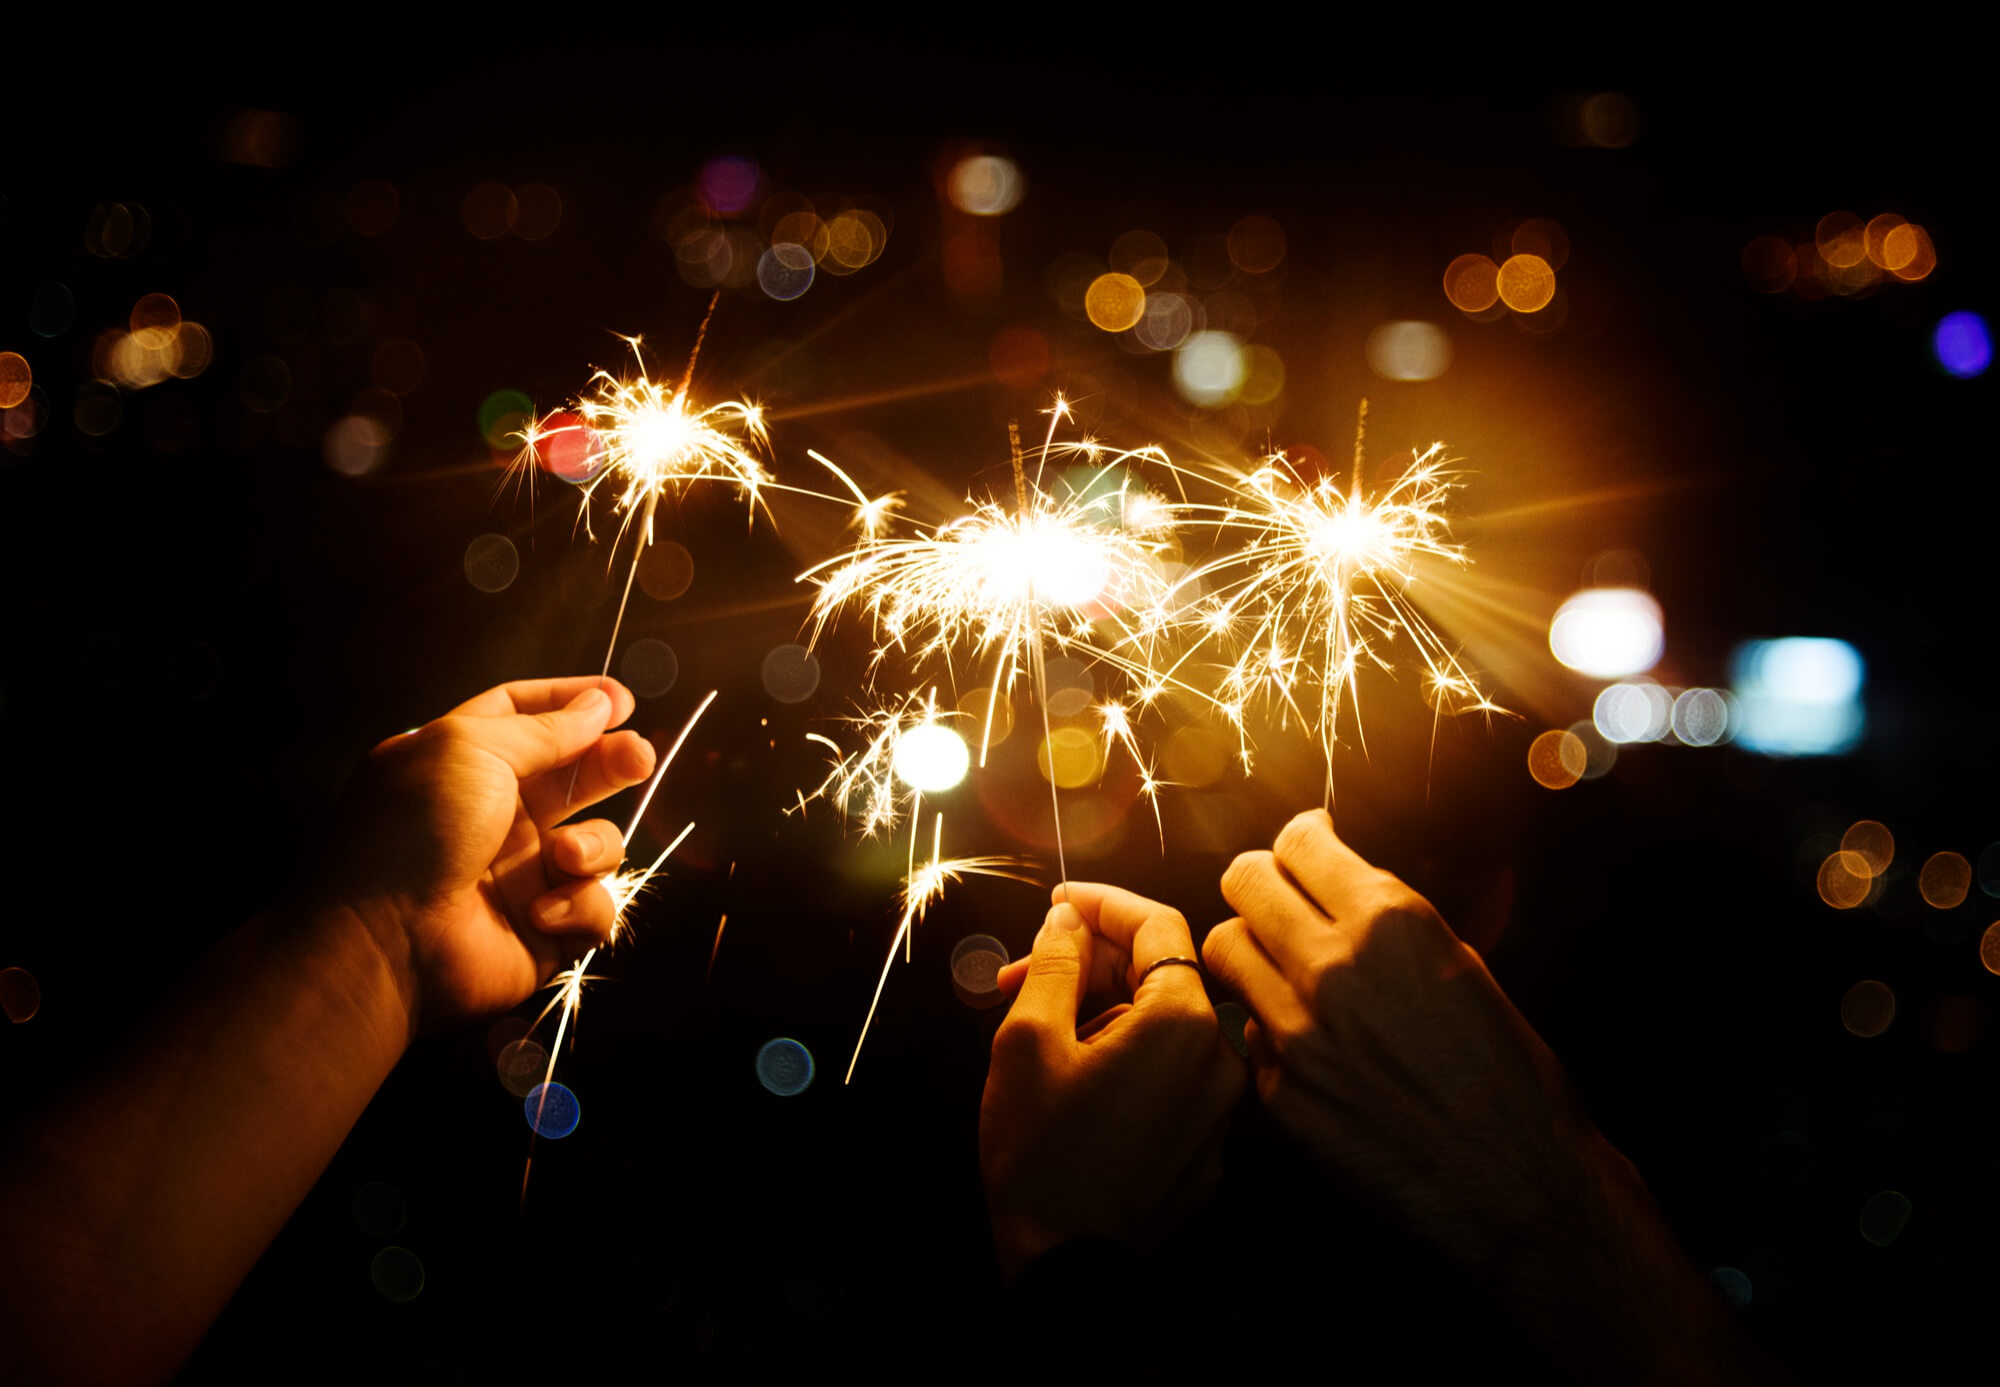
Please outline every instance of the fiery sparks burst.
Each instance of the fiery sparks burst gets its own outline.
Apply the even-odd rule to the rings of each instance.
[[[1209,634],[1237,652],[1218,678],[1216,704],[1241,732],[1247,705],[1263,697],[1277,701],[1318,735],[1330,771],[1343,702],[1352,712],[1358,738],[1362,735],[1355,671],[1365,661],[1389,671],[1388,649],[1405,636],[1426,672],[1426,692],[1441,712],[1500,711],[1479,689],[1454,652],[1411,603],[1406,592],[1426,558],[1463,566],[1469,560],[1450,539],[1444,504],[1456,483],[1435,443],[1378,496],[1364,496],[1358,471],[1345,492],[1330,477],[1308,482],[1282,453],[1271,456],[1233,488],[1233,499],[1214,516],[1221,530],[1248,533],[1242,546],[1196,570],[1191,579],[1208,586],[1203,622]]]
[[[677,387],[652,380],[643,372],[639,337],[625,338],[641,368],[632,378],[621,378],[601,369],[592,376],[585,394],[569,408],[526,427],[521,466],[558,456],[572,461],[558,475],[570,474],[583,490],[585,523],[588,528],[588,502],[607,482],[615,492],[614,507],[626,528],[639,518],[649,544],[652,514],[661,496],[705,480],[732,484],[755,505],[774,478],[752,449],[767,450],[768,440],[762,409],[738,400],[698,407],[689,395],[694,359]]]
[[[956,738],[945,722],[963,715],[938,707],[935,689],[924,695],[905,694],[874,710],[844,720],[860,732],[863,744],[859,750],[847,753],[835,740],[814,732],[806,736],[830,750],[834,758],[827,775],[810,797],[827,800],[848,822],[858,824],[863,838],[893,832],[905,814],[914,813],[922,791],[911,775],[910,753],[936,732]]]
[[[1165,562],[1177,547],[1175,506],[1135,487],[1123,465],[1154,453],[1121,453],[1107,463],[1092,443],[1066,449],[1093,461],[1093,475],[1081,487],[1058,483],[1059,494],[1041,483],[1054,443],[1050,438],[1031,479],[1015,449],[1015,506],[988,499],[974,501],[968,514],[905,537],[884,537],[881,514],[861,504],[863,538],[851,550],[800,575],[817,586],[811,614],[815,639],[849,606],[866,610],[878,640],[873,660],[878,669],[893,651],[905,655],[914,670],[940,660],[949,667],[954,651],[994,661],[989,706],[979,740],[982,765],[991,739],[991,700],[1011,689],[1025,668],[1043,698],[1039,670],[1045,642],[1119,669],[1137,681],[1141,702],[1157,697],[1164,685],[1152,667],[1150,648],[1163,629],[1162,615],[1174,587]],[[1051,416],[1065,418],[1068,408],[1059,400]]]

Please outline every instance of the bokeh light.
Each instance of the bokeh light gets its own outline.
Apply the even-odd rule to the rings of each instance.
[[[1397,321],[1380,325],[1368,336],[1365,351],[1370,368],[1379,376],[1393,381],[1428,381],[1441,376],[1451,363],[1452,348],[1449,336],[1435,324],[1419,321]]]
[[[1928,858],[1919,872],[1919,891],[1925,902],[1936,909],[1952,909],[1962,904],[1969,892],[1971,881],[1971,865],[1963,855],[1950,851],[1941,851]]]
[[[761,681],[768,695],[780,703],[792,704],[801,702],[810,697],[817,688],[821,677],[821,668],[817,657],[805,647],[794,643],[788,643],[776,647],[767,654],[761,666]]]
[[[544,1046],[524,1036],[509,1042],[502,1047],[495,1061],[496,1074],[503,1087],[516,1097],[525,1097],[548,1073],[549,1056]]]
[[[1842,851],[1859,856],[1867,875],[1880,876],[1894,860],[1894,836],[1885,824],[1871,820],[1860,820],[1847,829],[1841,841]]]
[[[346,476],[357,477],[377,470],[387,460],[391,435],[379,419],[357,413],[345,416],[329,427],[324,436],[322,448],[325,461],[331,469]]]
[[[1888,1029],[1895,1017],[1896,1001],[1893,991],[1885,984],[1876,980],[1865,980],[1853,984],[1843,996],[1840,1009],[1842,1025],[1851,1033],[1862,1038],[1876,1038]]]
[[[1496,288],[1500,300],[1517,313],[1535,313],[1547,307],[1556,294],[1556,275],[1547,261],[1537,255],[1515,254],[1499,266],[1496,277]]]
[[[1985,372],[1992,362],[1992,344],[1988,326],[1979,314],[1969,311],[1958,311],[1947,315],[1936,324],[1931,337],[1932,352],[1939,365],[1951,376],[1961,379],[1973,378]]]
[[[1891,229],[1883,238],[1882,254],[1885,267],[1901,281],[1914,282],[1924,279],[1936,268],[1937,258],[1931,238],[1923,227],[1913,224],[1905,224]]]
[[[983,1009],[998,1005],[1005,1000],[997,985],[997,974],[1009,961],[1009,952],[1001,941],[989,935],[975,934],[961,939],[953,948],[949,962],[954,993],[963,1004]]]
[[[573,1091],[560,1082],[537,1083],[523,1098],[523,1113],[530,1127],[540,1136],[552,1139],[564,1138],[575,1132],[580,1120],[580,1105]]]
[[[1620,682],[1602,689],[1594,702],[1592,721],[1607,741],[1623,744],[1660,741],[1671,729],[1673,698],[1663,687],[1649,682]]]
[[[489,180],[473,185],[461,203],[461,221],[467,231],[478,239],[492,241],[505,236],[515,225],[519,209],[513,189],[497,181]]]
[[[807,247],[793,243],[781,243],[767,247],[757,260],[756,275],[759,286],[773,299],[787,301],[798,298],[810,288],[814,278],[815,262]]]
[[[1103,767],[1099,740],[1081,728],[1061,727],[1053,730],[1037,747],[1037,769],[1044,780],[1051,780],[1059,789],[1076,789],[1094,783]]]
[[[705,206],[716,213],[731,215],[743,212],[755,203],[762,180],[762,172],[755,163],[747,159],[731,156],[725,156],[709,161],[700,171],[696,180],[696,189]]]
[[[1717,689],[1695,688],[1682,691],[1675,699],[1672,711],[1671,730],[1676,739],[1686,745],[1697,747],[1712,746],[1728,740],[1732,736],[1734,717],[1729,696]]]
[[[0,352],[0,409],[13,409],[28,398],[33,384],[33,374],[29,362],[18,352]]]
[[[679,666],[677,652],[666,642],[652,636],[633,641],[620,660],[620,679],[640,698],[659,697],[670,691],[677,681]]]
[[[1837,639],[1793,637],[1742,643],[1731,655],[1732,689],[1741,710],[1736,742],[1749,750],[1769,756],[1830,755],[1848,751],[1859,741],[1866,724],[1859,696],[1865,679],[1865,663],[1853,646]]]
[[[537,465],[551,476],[574,485],[584,485],[595,479],[610,461],[610,452],[601,436],[587,424],[581,415],[568,411],[557,411],[535,425],[534,451]]]
[[[502,389],[491,392],[481,402],[477,415],[479,434],[487,446],[498,451],[511,451],[519,446],[521,440],[534,418],[533,402],[525,393],[512,389]]]
[[[989,687],[974,687],[960,695],[956,707],[970,721],[965,725],[975,730],[983,745],[990,747],[999,745],[1010,736],[1015,724],[1014,705],[1003,689],[996,698]]]
[[[1644,672],[1658,662],[1664,650],[1663,614],[1657,601],[1644,590],[1629,588],[1595,588],[1579,591],[1561,605],[1550,624],[1549,642],[1552,653],[1565,666],[1595,678],[1614,678]]]
[[[907,730],[897,740],[892,760],[894,773],[905,785],[928,794],[952,789],[964,779],[970,764],[970,751],[964,738],[951,728],[938,724],[927,724]]]
[[[1147,294],[1144,313],[1132,329],[1134,337],[1143,345],[1155,351],[1168,351],[1179,347],[1204,319],[1198,312],[1198,305],[1185,295],[1172,292],[1156,292]]]
[[[1842,850],[1829,855],[1822,863],[1816,877],[1816,888],[1823,902],[1836,909],[1853,909],[1866,902],[1872,885],[1872,875],[1865,860],[1860,854]]]
[[[1609,773],[1616,763],[1618,755],[1618,745],[1604,737],[1590,718],[1570,725],[1567,731],[1581,742],[1586,752],[1586,764],[1581,779],[1588,781],[1597,779]]]
[[[1599,148],[1615,149],[1627,147],[1637,138],[1640,122],[1638,108],[1630,98],[1618,92],[1601,92],[1588,96],[1577,109],[1580,132],[1586,142]]]
[[[26,969],[16,966],[0,969],[0,1009],[4,1011],[10,1022],[17,1024],[28,1022],[38,1013],[41,1003],[41,991],[37,979]]]
[[[426,1279],[424,1265],[414,1252],[400,1246],[390,1246],[377,1251],[370,1265],[370,1280],[377,1292],[391,1301],[402,1303],[414,1300],[423,1290]]]
[[[1886,1247],[1896,1240],[1908,1225],[1913,1213],[1913,1204],[1904,1194],[1893,1190],[1883,1190],[1869,1197],[1862,1207],[1858,1221],[1859,1232],[1863,1239],[1877,1247]]]
[[[515,189],[516,213],[512,231],[520,239],[532,242],[545,240],[560,227],[563,211],[561,195],[547,183],[533,182]]]
[[[755,1067],[759,1082],[768,1091],[779,1096],[795,1096],[809,1088],[815,1074],[815,1064],[810,1051],[798,1041],[784,1036],[766,1042],[757,1053]]]
[[[1025,191],[1025,181],[1019,169],[1010,159],[991,155],[976,155],[961,159],[955,163],[947,177],[946,190],[951,203],[961,211],[980,216],[999,216],[1018,205]]]
[[[1109,260],[1112,270],[1128,275],[1142,286],[1149,288],[1159,282],[1171,264],[1168,248],[1164,240],[1155,233],[1144,230],[1132,230],[1121,235],[1112,243]]]
[[[1736,1310],[1743,1310],[1749,1306],[1753,1297],[1753,1284],[1748,1275],[1738,1268],[1725,1266],[1715,1268],[1709,1275],[1726,1303]]]
[[[1996,975],[2000,975],[2000,920],[1988,925],[1982,934],[1980,942],[1980,961],[1987,970]]]
[[[1175,352],[1173,371],[1174,385],[1185,400],[1202,408],[1220,408],[1233,400],[1244,383],[1247,371],[1241,340],[1233,334],[1216,329],[1192,333]]]
[[[1467,314],[1478,314],[1492,308],[1499,300],[1499,267],[1491,258],[1482,254],[1465,254],[1454,259],[1446,269],[1443,282],[1447,298],[1456,307]]]
[[[1144,315],[1147,295],[1141,282],[1129,274],[1110,272],[1099,276],[1092,282],[1085,294],[1085,311],[1091,323],[1105,332],[1122,332],[1135,326]]]
[[[694,577],[694,563],[692,554],[686,547],[673,540],[657,539],[640,554],[636,580],[642,591],[653,600],[665,602],[675,600],[687,591]]]
[[[497,593],[509,587],[518,575],[520,562],[517,548],[506,535],[487,532],[470,541],[463,558],[463,567],[468,583],[482,592]]]
[[[1539,784],[1549,789],[1558,790],[1570,787],[1581,779],[1588,764],[1588,751],[1582,740],[1566,730],[1549,730],[1538,735],[1530,745],[1527,756],[1529,774]]]
[[[76,312],[76,301],[70,289],[64,283],[50,282],[38,288],[31,303],[28,320],[30,329],[37,335],[46,338],[58,337],[73,324]]]
[[[1548,218],[1529,218],[1515,225],[1509,236],[1506,249],[1509,254],[1530,255],[1538,257],[1546,263],[1551,271],[1560,271],[1569,258],[1570,244],[1567,233],[1561,225]]]

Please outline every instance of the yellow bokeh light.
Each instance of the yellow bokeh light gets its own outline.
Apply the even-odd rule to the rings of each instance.
[[[1883,213],[1871,219],[1863,230],[1864,249],[1868,259],[1878,267],[1885,270],[1893,270],[1897,267],[1889,263],[1886,250],[1886,238],[1895,229],[1907,224],[1906,219],[1893,213]]]
[[[830,250],[831,236],[828,226],[813,211],[795,211],[782,216],[772,228],[769,239],[772,245],[792,244],[805,249],[815,263],[822,261]]]
[[[1815,243],[1822,258],[1830,265],[1840,269],[1851,268],[1861,263],[1867,256],[1863,221],[1857,216],[1846,211],[1826,214],[1815,227]]]
[[[1883,257],[1885,268],[1902,280],[1913,282],[1926,278],[1936,267],[1937,257],[1927,232],[1921,226],[1907,223],[1889,230],[1883,239]]]
[[[1484,254],[1466,254],[1454,259],[1446,269],[1443,282],[1447,298],[1454,306],[1467,313],[1480,313],[1492,307],[1500,298],[1498,283],[1499,266]]]
[[[1242,355],[1244,376],[1236,397],[1249,404],[1268,404],[1281,393],[1285,380],[1285,367],[1282,359],[1273,348],[1258,343],[1244,347]]]
[[[1540,255],[1517,254],[1510,257],[1497,271],[1497,296],[1511,309],[1520,313],[1534,313],[1546,307],[1555,296],[1556,288],[1555,272]]]
[[[1860,856],[1869,876],[1879,876],[1894,860],[1894,839],[1890,830],[1879,821],[1861,820],[1852,825],[1843,836],[1841,847],[1844,852]]]
[[[25,358],[17,352],[0,352],[0,409],[11,409],[19,405],[28,398],[33,382],[32,368]]]
[[[1837,909],[1851,909],[1865,903],[1871,889],[1872,878],[1866,861],[1860,854],[1842,850],[1829,855],[1822,864],[1817,875],[1817,892],[1825,903]]]
[[[1125,331],[1138,323],[1145,313],[1145,290],[1140,281],[1129,274],[1114,271],[1096,276],[1085,293],[1084,305],[1086,313],[1093,325],[1107,332]]]
[[[1550,730],[1541,734],[1531,743],[1527,756],[1528,772],[1538,784],[1553,790],[1565,789],[1575,784],[1581,779],[1588,764],[1588,749],[1579,737],[1565,730]]]
[[[838,265],[850,270],[864,267],[880,255],[888,238],[887,229],[881,218],[866,209],[850,209],[836,215],[827,226],[829,256]]]
[[[1996,921],[1983,932],[1980,943],[1980,957],[1982,965],[1990,972],[2000,976],[2000,921]]]
[[[200,323],[182,322],[175,336],[175,358],[171,368],[174,375],[184,380],[200,375],[213,358],[213,341],[208,331]]]
[[[149,351],[162,351],[172,340],[182,322],[182,315],[176,301],[164,293],[150,293],[140,298],[131,312],[129,324],[132,335],[138,339],[141,346]]]
[[[893,768],[898,778],[915,790],[932,793],[950,789],[962,781],[970,765],[970,751],[964,739],[952,729],[933,722],[909,729],[898,738],[893,757]]]
[[[1960,905],[1967,896],[1971,881],[1971,865],[1965,857],[1955,852],[1944,851],[1935,854],[1924,863],[1919,875],[1919,890],[1924,900],[1934,908],[1949,909]]]
[[[1003,690],[996,698],[989,687],[980,687],[969,690],[958,699],[957,708],[969,720],[965,725],[981,737],[983,746],[998,746],[1009,737],[1014,727],[1015,715],[1012,701]]]
[[[1894,994],[1886,984],[1875,980],[1863,980],[1849,988],[1841,1001],[1841,1018],[1843,1026],[1851,1033],[1862,1038],[1877,1037],[1888,1029],[1895,1015],[1896,1001]]]
[[[1042,777],[1063,789],[1078,789],[1097,780],[1102,765],[1099,740],[1079,727],[1062,727],[1054,730],[1037,748],[1037,767]]]

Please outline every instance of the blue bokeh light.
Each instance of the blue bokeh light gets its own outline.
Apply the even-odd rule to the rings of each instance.
[[[760,1083],[769,1091],[780,1096],[794,1096],[804,1091],[812,1082],[815,1072],[813,1057],[805,1046],[793,1039],[782,1037],[768,1041],[760,1048],[756,1061],[756,1070]]]
[[[574,1093],[559,1081],[535,1085],[524,1099],[524,1114],[530,1126],[538,1135],[553,1139],[565,1138],[575,1130],[580,1119],[580,1105]]]
[[[1860,695],[1865,679],[1865,663],[1855,647],[1837,639],[1792,637],[1744,642],[1731,655],[1731,679],[1741,718],[1735,741],[1748,750],[1772,757],[1843,754],[1859,743],[1866,722]]]
[[[1932,351],[1940,366],[1953,377],[1964,379],[1978,376],[1988,369],[1992,360],[1992,344],[1989,327],[1979,314],[1969,311],[1958,311],[1947,315],[1938,322],[1932,333]]]

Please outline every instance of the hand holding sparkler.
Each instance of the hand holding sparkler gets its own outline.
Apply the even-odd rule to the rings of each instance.
[[[1501,990],[1476,952],[1457,938],[1428,902],[1392,875],[1371,866],[1336,836],[1329,814],[1315,809],[1291,820],[1268,851],[1242,854],[1223,877],[1224,898],[1242,915],[1211,930],[1201,953],[1215,975],[1238,991],[1255,1014],[1244,1032],[1263,1103],[1342,1183],[1464,1270],[1576,1381],[1728,1382],[1769,1380],[1758,1353],[1672,1238],[1636,1169],[1594,1127],[1557,1059]]]
[[[337,900],[365,925],[408,1003],[413,1032],[497,1011],[524,1000],[568,955],[607,941],[615,923],[616,905],[599,879],[619,866],[625,852],[619,828],[603,820],[556,826],[573,812],[647,778],[656,757],[637,732],[606,733],[636,706],[632,694],[617,682],[578,677],[514,683],[489,690],[427,725],[378,745],[351,789],[320,895]],[[574,770],[575,795],[565,796]]]
[[[1031,1259],[1071,1238],[1093,1236],[1138,1243],[1161,1233],[1204,1196],[1219,1176],[1219,1149],[1229,1113],[1245,1086],[1244,1066],[1222,1038],[1197,970],[1163,960],[1191,960],[1195,950],[1184,918],[1170,908],[1116,887],[1071,881],[1063,886],[1025,964],[1004,970],[1002,986],[1019,991],[995,1041],[980,1122],[981,1165],[1002,1273],[1010,1278]],[[1124,998],[1079,1029],[1079,1006],[1092,991]]]

